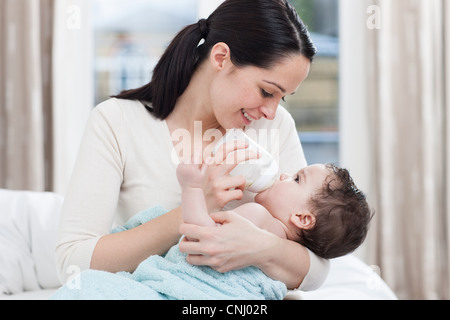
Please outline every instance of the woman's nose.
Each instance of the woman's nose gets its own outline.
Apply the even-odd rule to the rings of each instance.
[[[272,103],[274,104],[264,106],[260,108],[260,110],[265,118],[269,120],[274,120],[276,115],[276,112],[278,107],[278,103]]]

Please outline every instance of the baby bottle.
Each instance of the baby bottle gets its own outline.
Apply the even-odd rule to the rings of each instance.
[[[215,151],[225,143],[236,140],[245,141],[249,145],[248,150],[252,150],[259,153],[259,159],[253,159],[239,164],[236,168],[231,171],[230,176],[236,176],[243,175],[246,179],[246,189],[251,192],[256,193],[262,192],[273,186],[278,176],[278,170],[279,168],[277,163],[271,154],[245,134],[242,130],[234,129],[230,130],[227,130],[227,134],[223,137],[215,147]]]

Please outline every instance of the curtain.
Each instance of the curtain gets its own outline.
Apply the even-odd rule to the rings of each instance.
[[[91,0],[0,0],[0,7],[0,188],[20,190],[43,191],[53,191],[64,195],[76,157],[83,130],[93,104],[92,32],[90,10]]]
[[[0,5],[0,156],[0,188],[33,190],[38,191],[48,190],[52,188],[52,114],[52,37],[54,0],[31,1],[27,0],[1,0]]]
[[[450,12],[450,4],[445,0],[368,0],[364,1],[356,0],[359,4],[358,14],[364,17],[364,22],[359,18],[343,22],[344,29],[351,38],[351,25],[360,27],[359,33],[352,41],[364,56],[359,58],[358,66],[345,66],[356,78],[343,80],[344,99],[341,103],[358,104],[342,109],[344,138],[349,139],[343,142],[343,164],[355,167],[369,195],[369,200],[376,212],[364,252],[367,260],[378,267],[382,276],[401,299],[450,299],[450,293],[450,196],[450,156],[449,152],[450,132],[450,97],[447,93],[450,88],[450,25],[446,18]],[[351,92],[360,88],[363,93],[356,101],[351,101]],[[354,53],[352,49],[342,49],[348,63]],[[345,0],[342,9],[350,9],[350,3],[356,5],[356,1]],[[364,159],[365,173],[361,168],[361,163],[355,165],[358,160]],[[359,137],[353,122],[358,122]],[[360,108],[356,114],[350,111]],[[362,152],[364,156],[355,156]]]

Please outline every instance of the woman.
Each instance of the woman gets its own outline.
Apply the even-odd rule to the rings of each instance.
[[[232,177],[228,174],[236,166],[224,163],[210,166],[204,188],[209,211],[214,220],[223,226],[216,228],[207,228],[182,223],[181,192],[176,176],[177,159],[184,156],[175,137],[180,130],[189,133],[191,146],[200,146],[206,152],[212,143],[203,137],[212,129],[225,133],[226,129],[237,128],[273,130],[279,134],[279,153],[280,171],[293,173],[306,163],[292,117],[277,103],[287,95],[293,94],[308,74],[315,50],[306,28],[291,5],[285,0],[227,0],[207,19],[186,27],[173,40],[155,68],[151,82],[144,87],[124,92],[94,109],[86,129],[73,175],[64,203],[57,252],[58,266],[62,281],[71,275],[70,270],[98,269],[111,272],[132,271],[148,256],[163,254],[180,239],[181,234],[194,241],[180,243],[180,250],[189,254],[188,262],[195,265],[208,265],[221,272],[238,269],[252,265],[257,266],[272,278],[284,282],[288,288],[315,289],[323,282],[327,272],[327,262],[319,259],[297,243],[283,240],[256,227],[231,211],[219,211],[229,202],[231,207],[252,199],[252,195],[243,190],[246,180],[242,177]],[[113,226],[122,225],[133,215],[154,205],[162,205],[171,212],[135,229],[118,234],[109,234]],[[235,150],[231,146],[224,155],[224,160],[228,153]]]

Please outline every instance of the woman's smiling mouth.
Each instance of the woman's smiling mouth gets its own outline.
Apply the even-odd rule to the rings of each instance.
[[[242,114],[244,118],[247,121],[245,121],[247,125],[251,123],[254,119],[249,116],[247,112],[243,109],[241,109]]]

